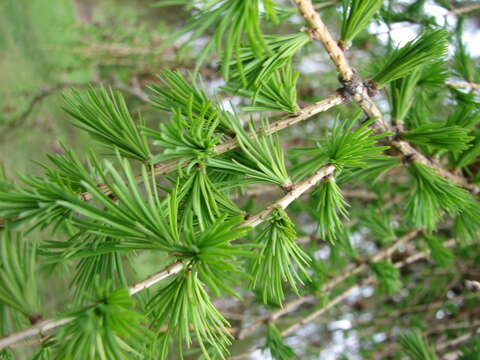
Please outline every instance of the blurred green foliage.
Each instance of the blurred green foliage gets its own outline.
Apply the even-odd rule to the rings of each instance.
[[[12,163],[21,172],[29,165],[28,159],[38,159],[36,155],[52,149],[55,139],[65,131],[65,117],[58,104],[58,90],[50,96],[37,100],[31,110],[32,101],[44,91],[60,83],[68,82],[72,83],[88,81],[91,76],[91,71],[81,58],[69,50],[79,42],[79,34],[76,23],[72,0],[61,0],[53,2],[48,0],[21,1],[13,0],[4,0],[0,6],[0,78],[0,150],[1,158],[8,169]],[[39,122],[33,131],[12,131],[19,127],[33,121]],[[12,149],[22,149],[22,151],[12,151]]]
[[[59,142],[67,140],[72,148],[81,148],[90,139],[70,125],[71,118],[63,111],[62,93],[69,88],[84,88],[90,84],[102,83],[118,88],[126,94],[133,111],[137,105],[145,105],[136,95],[124,90],[133,77],[139,80],[142,89],[166,63],[175,61],[175,55],[168,50],[158,51],[158,42],[169,34],[168,23],[183,18],[168,16],[169,11],[151,8],[147,0],[126,1],[120,0],[1,0],[0,6],[0,158],[5,167],[20,172],[36,173],[37,167],[32,167],[31,160],[43,160],[45,153],[60,151]]]

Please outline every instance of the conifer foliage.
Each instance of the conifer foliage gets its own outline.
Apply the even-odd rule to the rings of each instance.
[[[356,304],[347,318],[363,323],[357,313],[366,310],[372,329],[365,337],[357,330],[359,354],[369,359],[379,350],[387,357],[407,355],[413,359],[438,359],[446,348],[437,339],[463,339],[465,359],[479,358],[479,339],[463,321],[454,326],[464,310],[478,315],[479,297],[464,284],[479,284],[473,269],[478,263],[478,237],[480,228],[479,113],[478,93],[455,89],[451,77],[471,84],[479,78],[462,38],[463,27],[440,26],[423,12],[424,1],[399,6],[376,0],[345,0],[340,4],[295,0],[297,8],[275,0],[209,0],[201,1],[159,1],[156,6],[182,5],[190,17],[182,28],[164,40],[164,47],[179,43],[180,53],[197,52],[193,72],[163,69],[150,87],[150,104],[156,121],[145,121],[140,114],[132,114],[120,92],[102,87],[66,93],[65,110],[72,116],[72,125],[90,135],[100,147],[78,155],[66,141],[59,153],[38,164],[43,176],[26,174],[13,181],[0,173],[0,359],[27,353],[36,359],[224,359],[260,348],[276,360],[325,356],[329,344],[320,340],[323,350],[307,345],[316,340],[304,332],[291,344],[285,337],[330,311],[357,289],[377,287],[371,299],[352,294]],[[368,25],[374,21],[388,26],[407,21],[421,26],[416,38],[400,46],[377,42]],[[55,316],[47,305],[52,298],[42,298],[50,280],[41,280],[47,271],[57,273],[70,268],[68,298],[55,301]],[[363,58],[376,62],[369,80],[348,65],[347,51],[358,51]],[[304,75],[304,58],[324,62],[332,60],[339,74]],[[142,280],[134,269],[145,256],[156,266],[156,272]],[[198,72],[207,63],[214,68],[222,86],[215,89]],[[340,25],[336,42],[322,20],[324,12]],[[386,325],[374,322],[390,313],[406,315]],[[24,341],[33,337],[35,350],[21,353]],[[329,89],[333,94],[325,101],[311,100]],[[361,42],[373,42],[375,50],[354,47]],[[371,95],[384,100],[381,113]],[[432,317],[418,307],[442,311]],[[248,338],[261,327],[267,336]],[[389,332],[392,325],[399,326],[387,337],[374,334]],[[335,105],[353,103],[324,114]],[[344,315],[338,311],[320,322]],[[448,320],[433,328],[442,316]],[[250,339],[239,348],[237,340]],[[257,188],[261,197],[249,196]],[[329,86],[340,77],[341,84]],[[379,51],[385,60],[377,62]]]

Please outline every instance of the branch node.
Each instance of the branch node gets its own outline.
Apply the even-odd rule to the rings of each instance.
[[[339,77],[339,80],[343,86],[336,91],[349,101],[354,101],[357,95],[363,96],[363,90],[364,86],[361,80],[355,72],[350,80],[345,80]]]
[[[410,154],[405,154],[402,159],[402,163],[405,164],[412,164],[416,159],[416,154],[412,153],[408,153]]]
[[[295,187],[293,183],[292,182],[288,182],[288,183],[282,185],[281,187],[283,191],[287,194],[291,192],[294,188]]]
[[[340,40],[340,41],[337,42],[338,47],[344,52],[350,48],[351,44],[351,42],[345,42]]]
[[[27,316],[29,321],[32,325],[34,325],[38,323],[43,320],[43,316],[40,314],[32,314]]]
[[[364,88],[366,89],[367,93],[370,97],[375,97],[378,93],[380,89],[379,88],[375,82],[371,79],[370,79],[363,81]]]
[[[304,32],[309,36],[311,40],[315,40],[318,39],[318,33],[312,28],[302,27],[300,30],[300,31]]]
[[[392,127],[392,129],[394,133],[392,136],[392,140],[395,141],[401,141],[402,139],[402,135],[404,131],[403,125],[399,123],[398,124]]]

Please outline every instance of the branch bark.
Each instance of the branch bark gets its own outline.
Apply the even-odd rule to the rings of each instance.
[[[370,276],[359,284],[356,284],[350,287],[339,295],[333,299],[323,307],[304,318],[297,323],[282,331],[282,335],[286,336],[290,334],[302,326],[314,320],[329,309],[336,305],[348,297],[352,291],[361,286],[364,286],[369,284],[373,284],[377,281],[375,276]],[[427,252],[419,252],[409,257],[402,261],[397,262],[393,265],[397,268],[401,268],[407,265],[415,262],[427,257],[429,253]],[[452,246],[454,243],[454,239],[445,243],[445,246]],[[385,252],[389,254],[394,251],[390,248]],[[386,257],[382,257],[377,256],[377,261]]]
[[[480,328],[478,328],[472,332],[463,334],[460,336],[456,338],[446,342],[440,343],[436,348],[437,351],[444,351],[444,350],[457,345],[464,343],[477,334],[480,334]]]
[[[284,209],[288,207],[291,203],[314,186],[322,179],[333,174],[335,170],[335,165],[329,164],[319,170],[308,178],[297,184],[293,185],[291,190],[283,198],[267,207],[266,209],[256,215],[249,218],[244,222],[243,226],[249,226],[254,227],[258,225],[264,221],[276,208],[280,208]]]
[[[480,89],[480,84],[473,82],[463,81],[453,80],[450,80],[446,81],[446,83],[447,85],[452,86],[458,88],[469,88],[473,90],[474,89]]]
[[[461,8],[457,8],[450,11],[452,13],[458,15],[462,15],[473,11],[480,10],[480,4],[472,4],[474,5],[466,6]]]
[[[354,73],[353,69],[351,68],[346,59],[343,52],[337,44],[329,32],[326,26],[321,19],[311,1],[299,0],[294,0],[301,14],[309,25],[311,29],[311,37],[322,42],[323,45],[336,67],[342,81],[348,81],[352,80]]]

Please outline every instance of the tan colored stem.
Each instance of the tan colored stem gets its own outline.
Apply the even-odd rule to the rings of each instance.
[[[459,88],[463,88],[480,89],[480,84],[472,82],[464,81],[453,80],[449,80],[445,82],[447,85]]]
[[[363,329],[358,335],[359,339],[368,336],[378,330],[379,327],[390,324],[394,321],[398,319],[399,316],[406,316],[421,312],[431,312],[447,305],[454,304],[458,306],[465,301],[468,297],[457,297],[450,300],[442,300],[426,304],[416,305],[383,313],[375,314],[375,320],[370,319],[359,321],[354,324],[354,327]]]
[[[247,189],[244,193],[238,194],[233,194],[232,199],[242,198],[243,196],[252,197],[262,196],[267,194],[269,195],[279,191],[279,187],[275,185],[261,185],[257,186],[247,187]],[[364,190],[343,190],[342,188],[342,193],[345,198],[353,199],[370,200],[374,200],[378,199],[378,195],[372,192]]]
[[[389,143],[402,153],[403,156],[411,161],[418,162],[433,168],[437,171],[437,174],[445,178],[451,182],[461,186],[469,190],[474,194],[480,194],[480,187],[474,184],[468,182],[467,179],[462,176],[459,176],[447,170],[440,165],[435,160],[427,158],[427,157],[417,150],[409,143],[405,141],[401,140],[394,140]]]
[[[326,305],[310,314],[306,317],[282,331],[282,336],[287,336],[306,324],[314,320],[321,315],[336,305],[344,300],[355,290],[360,286],[369,284],[374,281],[374,277],[370,276],[368,279],[360,284],[356,284],[350,287],[339,295],[334,298],[326,304]]]
[[[249,218],[244,222],[243,226],[250,226],[254,227],[263,222],[275,209],[280,208],[284,209],[290,205],[293,201],[297,199],[303,194],[315,185],[321,180],[328,176],[332,176],[335,170],[335,166],[330,164],[322,168],[315,173],[313,175],[297,184],[293,185],[291,189],[288,194],[278,201],[270,205],[264,210],[256,215]]]
[[[26,329],[9,335],[0,339],[0,350],[14,344],[37,335],[41,335],[46,332],[64,325],[74,320],[74,317],[67,317],[65,318],[44,320]],[[142,291],[151,287],[160,281],[168,277],[178,273],[182,270],[183,265],[180,261],[168,266],[160,272],[151,276],[144,280],[130,287],[129,290],[130,295],[134,295]]]
[[[354,99],[369,118],[375,118],[375,127],[379,129],[383,132],[389,132],[393,130],[391,126],[385,122],[381,112],[369,95],[366,87],[360,79],[356,78],[354,69],[350,67],[344,53],[336,43],[318,14],[313,5],[311,0],[294,0],[301,14],[312,29],[314,38],[322,42],[328,53],[331,59],[335,64],[341,79],[344,83],[349,82],[350,91],[354,91]],[[438,174],[459,185],[468,189],[475,194],[480,194],[480,187],[470,183],[463,177],[455,175],[441,166],[438,162],[428,159],[416,149],[407,142],[400,140],[387,141],[387,144],[397,149],[400,153],[402,158],[422,163],[436,169]]]
[[[317,4],[314,5],[314,8],[317,10],[333,5],[337,4],[337,0],[330,0],[332,1],[327,1]]]
[[[473,5],[462,7],[464,8],[459,8],[451,10],[450,12],[457,15],[461,15],[466,13],[478,10],[480,10],[480,4],[473,4]]]
[[[294,0],[294,2],[297,6],[300,12],[312,30],[311,35],[314,39],[321,41],[330,57],[336,66],[342,80],[345,81],[349,81],[353,78],[354,73],[347,61],[342,50],[338,45],[329,32],[326,26],[321,19],[311,1],[299,0]]]
[[[436,351],[442,351],[451,347],[457,346],[458,345],[464,343],[477,334],[480,334],[480,328],[478,328],[473,331],[468,333],[465,333],[458,337],[454,339],[438,344],[436,348]]]
[[[333,174],[335,170],[335,165],[327,165],[319,170],[311,176],[297,184],[293,185],[290,191],[283,197],[273,203],[260,213],[245,220],[242,226],[254,227],[265,221],[274,210],[278,208],[285,209],[292,202],[297,199],[322,179]],[[49,319],[16,333],[12,334],[0,339],[0,350],[18,342],[32,337],[41,334],[46,331],[59,327],[74,320],[76,318],[70,317],[59,319]],[[130,295],[134,295],[151,287],[161,281],[175,274],[177,274],[183,269],[183,265],[182,261],[177,261],[159,272],[136,284],[132,285],[129,289]]]
[[[51,319],[42,321],[26,329],[9,335],[5,337],[0,339],[0,350],[20,341],[34,336],[43,334],[49,330],[62,326],[70,322],[75,319],[72,317],[66,317],[68,318],[55,319]]]
[[[348,102],[341,94],[334,94],[325,99],[300,109],[297,114],[287,116],[275,122],[269,126],[269,134],[274,133],[294,125],[300,122],[308,119],[319,113],[324,112],[334,107]],[[154,172],[156,176],[166,174],[175,171],[180,166],[181,160],[173,160],[173,161],[162,163],[158,163],[154,165]],[[238,145],[236,140],[232,139],[222,144],[218,145],[214,148],[213,152],[219,155],[235,149]],[[78,195],[82,201],[88,201],[92,200],[92,194],[85,192]],[[107,185],[99,185],[99,189],[107,196],[111,195],[112,192]],[[143,180],[142,176],[137,176],[136,181],[140,184]],[[261,129],[260,128],[259,132],[268,133]]]
[[[151,287],[162,280],[180,272],[183,267],[182,261],[177,261],[160,272],[150,276],[146,279],[134,285],[129,288],[129,294],[134,295],[142,291]]]

